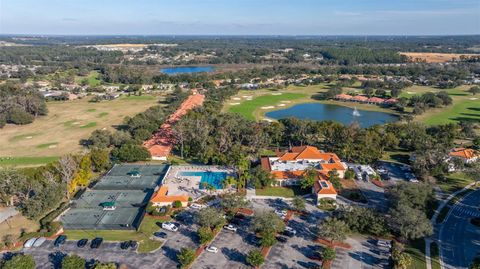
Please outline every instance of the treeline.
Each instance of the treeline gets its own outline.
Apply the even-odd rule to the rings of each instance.
[[[24,88],[17,84],[8,82],[0,85],[0,129],[7,123],[17,124],[21,125],[30,123],[34,121],[35,117],[47,114],[47,109],[44,97],[34,88]]]
[[[116,130],[112,132],[107,130],[95,130],[89,138],[81,143],[92,149],[110,149],[113,161],[130,162],[150,159],[150,154],[147,149],[142,146],[142,143],[153,135],[170,115],[174,112],[190,93],[189,91],[183,91],[178,89],[167,97],[163,104],[158,105],[151,107],[145,111],[134,116],[125,118],[122,125]]]

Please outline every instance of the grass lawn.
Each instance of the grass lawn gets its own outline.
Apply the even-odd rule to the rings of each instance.
[[[256,189],[256,195],[263,196],[276,196],[288,198],[292,198],[299,195],[304,195],[310,193],[310,189],[302,189],[301,187],[297,186],[294,186],[290,187],[266,187],[262,189]]]
[[[143,253],[150,252],[160,247],[163,241],[149,239],[153,236],[153,233],[159,230],[159,225],[158,227],[157,222],[162,222],[160,220],[145,216],[138,231],[104,230],[69,230],[65,231],[65,235],[67,235],[68,239],[78,240],[83,238],[92,239],[96,237],[102,237],[106,241],[121,241],[134,240],[139,242],[139,246],[138,251]]]
[[[439,248],[437,244],[438,243],[433,242],[432,244],[431,242],[431,259],[432,269],[441,269],[440,262],[439,252]]]
[[[405,245],[405,252],[409,254],[412,258],[412,263],[409,267],[409,269],[426,269],[425,250],[425,243],[423,239],[419,239],[410,243],[409,245]]]
[[[0,157],[0,166],[36,166],[49,163],[56,161],[59,157],[60,156],[45,156],[41,157]]]
[[[402,151],[396,150],[398,151],[386,151],[383,156],[382,160],[398,163],[409,164],[410,153],[407,151]]]
[[[424,122],[428,125],[444,124],[461,121],[480,121],[480,95],[474,96],[467,92],[470,86],[465,85],[452,89],[445,89],[445,90],[453,100],[453,104],[446,107],[430,109],[423,114],[415,118],[415,120]],[[418,94],[424,93],[429,91],[432,92],[437,92],[444,89],[437,89],[432,87],[415,86],[410,88],[405,89],[401,96],[410,97],[414,94],[408,94],[408,92]]]
[[[437,184],[440,188],[440,189],[446,193],[452,193],[463,188],[469,184],[475,182],[471,179],[466,177],[463,173],[458,172],[447,176],[445,180],[439,180],[438,179]]]
[[[120,124],[126,116],[131,116],[144,111],[149,107],[158,104],[157,100],[162,97],[148,96],[138,96],[142,98],[132,97],[119,98],[115,100],[96,103],[88,102],[90,97],[73,101],[47,102],[48,115],[36,118],[33,123],[25,125],[16,125],[8,124],[0,130],[0,160],[0,164],[33,165],[39,165],[52,161],[52,157],[45,156],[60,156],[81,151],[80,139],[87,139],[95,129],[108,129],[113,130],[113,126]],[[10,157],[16,157],[12,160],[3,160]]]
[[[99,77],[99,73],[96,71],[92,71],[85,77],[76,77],[76,83],[79,83],[86,82],[87,85],[91,87],[95,87],[100,85],[101,83],[101,81],[97,78]]]

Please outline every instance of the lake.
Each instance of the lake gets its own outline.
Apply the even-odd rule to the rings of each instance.
[[[163,73],[169,75],[182,74],[200,73],[205,72],[213,72],[215,69],[215,67],[209,66],[187,66],[185,67],[180,67],[164,68],[159,71]]]
[[[345,125],[349,125],[356,122],[363,128],[366,128],[376,124],[385,124],[385,123],[398,121],[399,117],[393,114],[372,111],[360,110],[357,111],[357,116],[354,116],[354,109],[348,107],[337,105],[317,103],[304,103],[302,104],[298,104],[286,109],[272,111],[265,114],[268,117],[274,119],[280,119],[292,117],[300,119],[322,121],[329,120],[339,122]]]

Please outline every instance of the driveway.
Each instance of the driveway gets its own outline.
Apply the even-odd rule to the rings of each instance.
[[[372,183],[373,182],[361,180],[356,180],[356,183],[362,193],[368,201],[368,204],[379,210],[386,211],[388,210],[388,201],[385,196],[384,191],[384,189],[377,186]]]
[[[467,268],[474,258],[480,251],[480,228],[471,224],[470,219],[480,217],[480,213],[478,205],[480,204],[480,189],[467,195],[458,203],[453,207],[440,229],[439,236],[440,240],[441,252],[443,260],[444,268]]]
[[[331,269],[377,269],[390,268],[388,255],[385,250],[383,250],[376,245],[376,241],[363,238],[364,237],[357,237],[353,238],[349,238],[345,241],[352,246],[352,250],[345,250],[337,247],[336,258],[332,264]]]
[[[237,232],[230,231],[223,229],[220,232],[210,245],[217,247],[220,251],[217,253],[212,253],[205,251],[197,258],[192,267],[193,269],[224,268],[252,268],[246,264],[246,257],[249,251],[257,248],[256,237],[249,229],[251,219],[246,218],[241,223],[243,224],[237,226]]]

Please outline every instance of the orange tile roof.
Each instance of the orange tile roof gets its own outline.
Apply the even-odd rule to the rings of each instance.
[[[271,174],[277,179],[291,179],[300,178],[303,176],[304,172],[299,170],[297,171],[271,171]]]
[[[368,97],[357,95],[358,96],[354,96],[352,99],[352,100],[357,101],[362,101],[360,102],[367,101],[368,99]]]
[[[383,103],[385,100],[381,98],[376,97],[372,97],[370,98],[366,101],[373,103]]]
[[[336,195],[337,193],[333,186],[329,181],[323,180],[319,180],[314,183],[314,192],[317,194],[334,194]],[[325,188],[326,187],[322,187],[321,182],[326,182],[324,183],[328,186]]]
[[[318,148],[311,146],[300,146],[296,147],[292,147],[290,151],[284,152],[277,152],[277,155],[281,161],[288,161],[304,159],[322,159],[322,154],[318,149]]]
[[[154,203],[157,202],[176,202],[174,201],[188,202],[189,198],[190,197],[186,195],[170,196],[167,195],[168,191],[168,187],[164,185],[162,185],[158,191],[153,195],[150,201]]]
[[[346,170],[344,166],[340,163],[328,163],[324,164],[319,164],[322,166],[323,170],[327,171],[338,170],[336,171]]]
[[[353,98],[353,96],[346,94],[339,94],[334,97],[337,99],[341,99],[348,100]]]
[[[449,154],[450,156],[455,157],[459,157],[465,159],[471,159],[479,156],[473,149],[459,148],[454,148]]]
[[[269,172],[271,171],[271,167],[270,162],[268,157],[262,157],[261,160],[261,166],[264,170]]]

